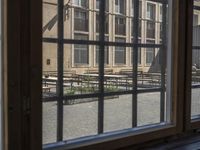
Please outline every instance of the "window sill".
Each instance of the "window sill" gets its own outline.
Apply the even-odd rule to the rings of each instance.
[[[106,150],[115,149],[115,146],[119,148],[133,145],[138,143],[145,142],[151,139],[151,140],[160,138],[175,134],[176,129],[174,125],[162,123],[154,125],[127,129],[120,131],[105,133],[104,134],[87,137],[76,139],[74,140],[64,141],[56,143],[47,144],[43,146],[43,150],[59,150],[78,149],[87,147],[86,149],[90,150],[95,149],[104,149]],[[142,141],[140,137],[145,137],[145,134],[153,134],[146,138],[141,138],[143,139]],[[118,140],[122,141],[118,143],[121,145],[116,144]],[[158,132],[159,132],[164,134],[158,134]],[[126,142],[121,142],[125,140]],[[140,140],[137,140],[137,138],[140,139]],[[127,141],[130,141],[130,143],[128,142]],[[114,145],[112,144],[115,143]]]

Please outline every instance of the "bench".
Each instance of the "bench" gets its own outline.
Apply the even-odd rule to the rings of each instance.
[[[121,69],[119,72],[119,74],[126,75],[132,75],[133,73],[133,69]],[[138,71],[138,75],[142,75],[143,74],[143,70],[140,68],[138,68],[137,73]]]
[[[44,86],[42,87],[43,91],[44,92],[50,92],[51,88],[51,87]]]
[[[50,77],[49,76],[53,77],[57,77],[58,76],[58,72],[56,71],[43,71],[43,75],[46,77]],[[70,77],[75,75],[76,73],[76,71],[74,70],[67,70],[63,72],[63,76],[66,77]]]
[[[88,74],[99,74],[99,70],[97,69],[88,69],[88,71],[87,69],[85,73]],[[113,74],[113,69],[105,69],[104,72],[104,74]]]

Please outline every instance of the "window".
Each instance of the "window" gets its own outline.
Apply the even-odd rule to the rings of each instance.
[[[146,37],[149,38],[155,38],[155,22],[149,21],[147,21],[146,33]]]
[[[51,64],[50,59],[47,59],[46,64],[49,65]]]
[[[153,65],[155,57],[155,49],[153,48],[146,48],[146,64],[151,65]],[[156,42],[152,41],[147,41],[148,44],[153,44]]]
[[[146,11],[147,14],[146,15],[147,19],[151,20],[155,20],[155,10],[156,12],[155,8],[156,8],[155,4],[147,3],[147,13]]]
[[[139,18],[142,18],[142,1],[139,1]],[[134,16],[134,2],[136,1],[132,0],[132,5],[131,12],[131,16]]]
[[[88,47],[87,45],[75,44],[74,47],[74,64],[88,64],[89,59],[88,58],[89,52],[88,54],[89,49],[88,51]],[[81,35],[75,34],[74,37],[75,35],[75,39],[80,40],[86,40],[89,38],[85,35]]]
[[[199,25],[198,20],[198,15],[197,14],[193,14],[193,26],[195,26]]]
[[[138,29],[139,27],[139,35],[132,35],[128,32],[131,27],[130,21],[134,16],[129,16],[130,12],[124,13],[131,10],[131,6],[126,6],[128,1],[122,0],[117,0],[112,3],[109,0],[111,6],[108,7],[110,13],[104,12],[100,12],[103,5],[99,5],[100,2],[104,4],[106,1],[99,1],[94,2],[90,0],[90,7],[96,10],[73,7],[68,20],[58,20],[65,26],[64,35],[69,35],[68,38],[62,37],[61,30],[56,30],[58,33],[58,40],[43,39],[47,45],[54,40],[55,47],[50,49],[56,53],[49,52],[50,46],[43,47],[44,57],[48,54],[47,58],[51,59],[51,65],[56,66],[53,68],[43,68],[50,73],[49,78],[43,78],[44,83],[49,83],[50,91],[43,91],[43,97],[44,101],[43,110],[44,132],[43,136],[44,142],[44,148],[52,145],[48,143],[62,142],[66,147],[71,142],[77,146],[83,142],[90,144],[91,140],[97,141],[102,140],[106,141],[121,135],[126,136],[127,133],[131,133],[146,131],[155,127],[156,130],[159,126],[166,127],[170,124],[172,119],[170,114],[172,114],[171,101],[170,93],[167,93],[169,89],[167,85],[171,82],[171,78],[167,78],[171,72],[171,60],[167,59],[167,66],[162,61],[156,71],[151,68],[156,56],[155,50],[162,48],[163,44],[158,44],[159,34],[154,34],[154,39],[145,37],[146,31],[145,19],[149,21],[155,22],[154,18],[155,14],[152,15],[155,5],[149,8],[150,14],[149,20],[145,17],[141,17],[147,14],[146,5],[143,1],[135,3],[139,16]],[[162,41],[166,44],[165,54],[161,51],[163,58],[170,57],[171,52],[171,48],[165,40]],[[106,26],[104,31],[100,30],[102,26],[101,19],[104,19]],[[163,4],[163,7],[169,4],[159,2],[154,2],[154,4]],[[167,26],[164,26],[163,33],[165,33]],[[138,30],[132,25],[133,31]],[[73,20],[76,22],[72,28]],[[115,14],[111,14],[114,10]],[[104,59],[102,56],[104,51]],[[58,5],[60,11],[61,7]]]
[[[126,2],[125,4],[126,0],[115,0],[115,13],[120,14],[125,14],[125,10]]]
[[[87,8],[88,6],[88,0],[73,0],[73,2],[75,6]]]
[[[58,12],[55,13],[55,18],[58,30],[51,29],[52,33],[57,35],[43,38],[43,51],[44,63],[47,58],[51,59],[51,64],[57,66],[48,70],[49,77],[44,78],[45,70],[41,81],[41,34],[41,3],[31,0],[30,10],[20,6],[26,6],[26,1],[21,1],[20,5],[14,5],[18,3],[13,0],[13,6],[7,5],[8,16],[6,26],[8,39],[5,44],[8,48],[8,61],[6,61],[8,82],[5,85],[7,89],[8,105],[5,104],[8,109],[8,118],[7,124],[9,136],[7,145],[14,147],[21,147],[25,149],[41,149],[41,137],[39,133],[41,128],[41,122],[43,116],[43,130],[44,150],[55,149],[83,149],[102,149],[132,147],[132,144],[140,144],[145,141],[151,141],[155,139],[159,139],[159,141],[167,141],[180,136],[191,135],[193,132],[198,133],[199,125],[199,72],[197,56],[199,52],[199,30],[194,20],[193,37],[190,37],[191,30],[192,16],[190,11],[193,6],[191,1],[185,0],[178,1],[172,0],[164,1],[158,0],[154,0],[154,4],[161,3],[163,8],[162,33],[162,43],[157,45],[159,38],[159,33],[155,35],[155,40],[146,39],[146,37],[141,36],[141,43],[137,44],[138,36],[135,35],[133,43],[127,43],[131,37],[124,37],[124,42],[115,42],[104,41],[105,34],[100,30],[99,37],[100,41],[93,41],[97,37],[89,33],[80,33],[76,32],[75,39],[72,39],[74,32],[67,29],[63,34],[63,24],[64,26],[62,1],[58,1]],[[94,61],[90,61],[90,65],[80,66],[73,65],[75,45],[82,45],[83,49],[86,45],[90,50],[88,59],[92,60],[95,55],[95,46],[99,46],[99,50],[100,54],[106,46],[114,50],[114,47],[123,47],[136,49],[141,48],[141,51],[152,48],[159,49],[160,61],[159,71],[152,70],[152,66],[141,66],[138,68],[137,63],[132,66],[127,65],[111,66],[109,71],[113,74],[106,74],[108,70],[100,60],[98,70],[94,65]],[[200,4],[195,0],[194,10],[194,14],[198,14]],[[123,36],[119,36],[112,35],[109,39],[122,38]],[[114,59],[115,51],[110,51],[110,58]],[[71,37],[66,40],[63,36],[69,33]],[[43,114],[38,113],[43,106]],[[190,47],[192,38],[193,38],[193,48]],[[187,126],[191,127],[194,130],[187,130]],[[166,8],[171,15],[167,16]],[[42,102],[40,98],[43,89]],[[170,30],[165,29],[169,24]],[[114,18],[109,21],[115,23]],[[116,7],[114,2],[111,8]],[[195,64],[192,66],[191,58]],[[53,5],[46,2],[45,5]],[[73,20],[67,21],[73,24]],[[131,64],[127,58],[127,64]],[[194,128],[194,122],[198,123]],[[185,16],[179,18],[180,14]],[[192,59],[192,48],[194,53]],[[19,142],[13,141],[17,138]],[[115,64],[112,59],[111,64]],[[192,102],[190,97],[192,92]],[[18,11],[10,10],[13,8]],[[137,50],[132,52],[136,54]],[[45,84],[49,85],[43,88]],[[23,39],[28,36],[27,40]],[[93,27],[91,31],[95,31]]]
[[[99,0],[96,0],[96,9],[97,9],[101,8],[99,7],[100,3]]]
[[[116,46],[115,49],[115,64],[126,64],[126,48],[124,47]],[[118,42],[125,42],[125,39],[119,38],[115,38],[115,41]]]
[[[88,13],[84,11],[78,10],[80,9],[75,9],[74,14],[74,30],[81,31],[86,31],[87,33],[88,29]]]
[[[126,26],[125,21],[126,23],[126,18],[122,18],[122,17],[115,16],[115,34],[120,35],[125,35],[126,33]]]
[[[155,38],[155,24],[156,26],[155,19],[156,9],[155,4],[147,3],[147,7],[146,18],[147,18],[146,25],[146,37],[149,38]]]
[[[99,10],[100,6],[99,7],[100,3],[100,0],[96,0],[96,9]],[[109,10],[109,0],[106,0],[106,9],[105,7],[107,13]]]
[[[105,33],[108,33],[109,25],[108,20],[109,16],[106,14],[105,19]],[[96,32],[99,33],[99,15],[97,12],[96,17]]]

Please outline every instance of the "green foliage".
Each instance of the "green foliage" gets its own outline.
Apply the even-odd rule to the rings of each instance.
[[[108,92],[115,92],[119,91],[118,87],[111,85],[107,87],[105,87],[105,91]]]

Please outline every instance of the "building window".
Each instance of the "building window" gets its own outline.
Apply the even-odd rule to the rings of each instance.
[[[89,49],[88,45],[75,44],[74,47],[74,64],[88,64],[89,62],[88,55],[89,57],[89,52],[88,48]],[[87,35],[75,34],[74,37],[74,39],[81,40],[87,40],[88,38],[88,36]]]
[[[75,6],[87,8],[88,6],[88,0],[73,0],[73,3]]]
[[[51,61],[50,59],[47,59],[46,62],[47,65],[50,65]]]
[[[126,48],[125,47],[117,46],[115,48],[115,64],[126,64]],[[116,42],[120,42],[124,43],[125,41],[125,39],[121,38],[116,38],[115,40]]]
[[[197,14],[193,14],[193,26],[197,26],[198,24],[198,15]]]
[[[75,9],[74,14],[74,30],[79,31],[86,31],[87,33],[88,29],[88,12],[80,10],[81,9]]]
[[[108,33],[109,25],[109,17],[107,14],[105,17],[105,33],[107,34]],[[99,15],[97,12],[96,17],[96,32],[99,33]]]
[[[99,11],[100,6],[99,8],[100,2],[99,0],[96,0],[96,10],[97,8]]]
[[[109,10],[109,0],[106,0],[105,4],[106,2],[106,7],[105,5],[106,9],[105,7],[107,13]],[[99,10],[100,6],[100,0],[96,0],[96,9]]]
[[[125,0],[115,0],[115,13],[120,14],[125,14],[125,13],[126,8],[125,10],[126,2]]]
[[[120,35],[125,35],[126,33],[126,25],[125,21],[126,23],[126,18],[115,16],[115,34]]]
[[[149,38],[155,38],[155,22],[153,21],[147,21],[146,33],[146,37]]]
[[[155,55],[155,48],[153,48],[149,47],[151,48],[146,48],[146,64],[148,65],[152,65],[154,63]],[[149,40],[148,39],[147,44],[155,44],[155,41],[151,41]]]
[[[147,19],[146,24],[146,37],[149,38],[155,38],[155,22],[156,6],[155,4],[147,3],[147,7],[146,18]]]
[[[156,15],[156,5],[155,4],[147,3],[147,13],[146,11],[147,14],[146,15],[147,19],[151,20],[155,20],[155,15],[156,17],[155,13]]]

